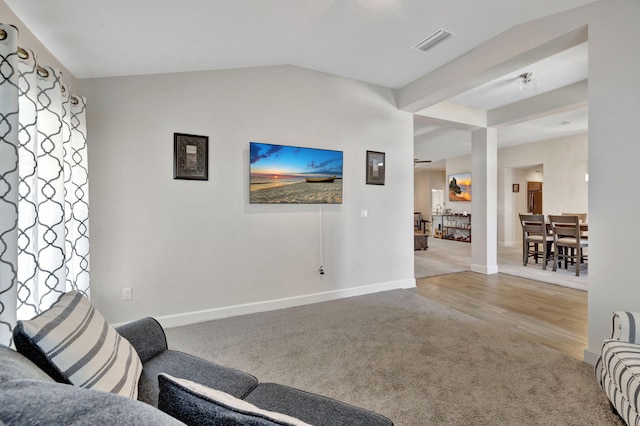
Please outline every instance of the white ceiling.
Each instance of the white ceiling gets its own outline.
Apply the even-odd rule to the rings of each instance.
[[[588,78],[588,46],[586,42],[549,57],[482,85],[448,100],[455,103],[478,109],[490,110],[522,100],[519,88],[520,75],[526,72],[531,72],[539,94],[554,90]]]
[[[520,75],[526,72],[531,72],[536,86],[536,91],[533,95],[546,93],[588,79],[588,43],[583,43],[574,47],[534,63],[451,98],[447,101],[468,107],[486,111],[512,104],[532,95],[523,95],[519,88]],[[585,133],[588,131],[588,107],[582,107],[551,114],[498,128],[498,147],[502,148]],[[415,157],[421,160],[432,159],[433,163],[416,165],[416,169],[444,169],[446,164],[441,160],[448,158],[467,155],[471,152],[471,132],[445,128],[414,122],[416,138],[415,147]]]
[[[233,0],[223,1],[201,0],[114,0],[97,2],[82,0],[3,0],[11,9],[77,79],[289,64],[398,89],[516,25],[590,3],[596,0],[360,0]],[[525,69],[534,72],[539,92],[586,78],[586,46],[579,47]],[[515,75],[508,75],[456,97],[450,100],[470,107],[489,110],[513,101]],[[455,34],[453,38],[427,53],[412,49],[414,45],[441,27]],[[526,140],[523,134],[537,128],[536,123],[522,124],[500,130],[512,142]],[[416,143],[416,154],[438,158],[437,143],[427,152]],[[453,132],[451,146],[464,145]],[[587,120],[583,117],[571,117],[572,124]],[[439,132],[435,140],[442,141],[447,132]],[[421,133],[424,129],[417,125],[416,132]]]

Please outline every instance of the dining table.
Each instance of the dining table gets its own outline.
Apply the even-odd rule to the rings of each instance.
[[[588,223],[580,223],[579,227],[580,227],[581,232],[588,232]],[[551,223],[547,222],[546,223],[547,230],[551,232],[552,231],[552,227]]]

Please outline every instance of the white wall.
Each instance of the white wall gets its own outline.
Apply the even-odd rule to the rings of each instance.
[[[640,101],[640,55],[636,54],[640,40],[638,25],[640,21],[640,3],[636,0],[608,0],[595,3],[588,11],[592,12],[589,27],[589,159],[589,341],[589,347],[585,353],[585,359],[593,360],[593,355],[599,353],[603,339],[610,334],[611,312],[619,310],[640,310],[640,286],[638,282],[638,232],[635,226],[614,226],[620,214],[633,216],[640,208],[640,202],[635,192],[638,170],[640,123],[637,112]]]
[[[423,216],[428,215],[431,210],[431,193],[430,172],[426,171],[416,171],[414,174],[414,211],[422,212]]]
[[[639,310],[640,290],[636,265],[638,232],[630,226],[612,226],[612,221],[621,214],[632,215],[640,208],[640,202],[634,191],[640,153],[640,145],[637,141],[640,130],[640,122],[637,118],[637,108],[640,103],[640,56],[633,54],[640,43],[640,34],[637,24],[640,20],[640,3],[636,0],[600,0],[592,4],[525,24],[510,31],[510,40],[524,40],[520,47],[536,48],[538,41],[565,34],[587,25],[589,44],[589,140],[588,144],[589,172],[588,192],[589,236],[589,345],[585,350],[585,360],[594,363],[603,342],[610,334],[611,312],[619,310]],[[565,205],[561,196],[554,200],[544,202],[547,209],[559,208],[575,210],[579,207]],[[584,170],[573,178],[575,185],[584,185]],[[545,163],[545,188],[549,187],[551,176]],[[488,65],[478,63],[479,72]]]
[[[588,138],[586,134],[572,136],[505,148],[498,150],[498,244],[503,245],[518,244],[521,240],[521,230],[517,214],[526,212],[526,181],[544,181],[543,202],[544,214],[567,212],[588,212],[588,184],[584,180],[584,174],[588,168]],[[448,187],[448,176],[457,173],[465,173],[471,170],[471,155],[448,159],[446,166],[446,191]],[[448,201],[448,195],[445,194],[447,208],[451,208],[454,213],[471,212],[470,202]],[[512,193],[512,183],[519,183],[520,193]]]
[[[80,81],[83,94],[89,98],[88,118],[91,207],[91,245],[92,299],[108,320],[118,323],[147,315],[164,317],[165,323],[180,323],[415,284],[411,222],[413,217],[412,114],[398,111],[393,102],[391,90],[292,66],[89,80]],[[343,205],[253,205],[248,203],[248,150],[250,141],[333,149],[344,151]],[[173,132],[209,135],[209,181],[174,180],[172,176]],[[365,185],[365,150],[386,151],[386,185]],[[324,277],[319,276],[321,215],[324,247]],[[133,288],[133,301],[122,301],[123,287]],[[361,209],[368,209],[368,219],[361,219]]]
[[[638,232],[630,226],[612,226],[612,221],[621,214],[632,215],[640,208],[640,202],[634,191],[640,153],[640,145],[637,141],[640,133],[640,122],[637,118],[637,109],[640,102],[640,56],[633,54],[640,43],[638,24],[640,20],[640,3],[636,0],[601,0],[588,5],[524,24],[508,31],[508,39],[500,38],[498,46],[489,44],[484,49],[500,52],[500,42],[507,40],[519,49],[532,49],[550,40],[587,26],[589,47],[589,83],[588,87],[589,117],[588,157],[589,161],[589,183],[584,182],[584,169],[572,177],[575,186],[588,185],[589,241],[589,345],[585,350],[585,360],[594,363],[604,340],[610,335],[611,313],[617,310],[639,310],[640,290],[636,265]],[[484,72],[493,58],[487,57],[476,61],[473,66],[461,60],[454,64],[457,70],[464,65],[467,73]],[[572,194],[565,193],[554,200],[544,200],[545,208],[582,211],[579,206],[566,205],[564,200]],[[554,175],[545,163],[545,189]],[[456,75],[447,71],[452,68],[440,67],[440,75]],[[477,47],[472,53],[480,54],[484,50]],[[565,168],[573,166],[572,156]],[[476,58],[471,53],[463,59]],[[506,190],[504,181],[498,187]],[[412,85],[411,90],[419,89],[418,85]]]
[[[77,81],[73,75],[53,56],[49,50],[45,48],[42,44],[6,4],[3,0],[0,0],[0,22],[15,26],[19,32],[19,46],[25,49],[31,50],[35,53],[38,64],[55,68],[61,71],[63,75],[62,83],[70,86],[72,93],[75,93]]]
[[[510,226],[509,235],[505,234],[500,243],[504,245],[522,244],[522,228],[519,218],[519,214],[529,212],[528,203],[527,182],[544,182],[544,164],[539,164],[528,168],[504,168],[505,190],[505,199],[511,194],[512,202],[512,213],[510,217],[505,211],[504,217],[505,225],[505,231]],[[543,214],[548,215],[544,201],[545,191],[555,191],[555,187],[546,188],[543,184]],[[518,183],[520,191],[516,193],[512,192],[512,183]],[[509,179],[510,174],[509,170],[513,171],[514,175],[513,179]],[[585,187],[583,195],[586,201],[587,195],[587,191]],[[559,212],[550,212],[554,214]]]
[[[92,222],[93,244],[92,265],[99,302],[118,320],[153,311],[161,314],[298,294],[308,294],[320,289],[408,278],[411,268],[410,228],[403,225],[411,220],[412,168],[397,165],[411,163],[411,121],[392,112],[386,91],[350,81],[309,75],[302,84],[282,78],[286,96],[258,80],[252,77],[226,86],[224,79],[205,94],[194,88],[193,75],[185,75],[177,90],[161,78],[139,78],[140,88],[130,79],[90,82],[90,129],[99,139],[92,148],[92,197],[105,201],[93,203]],[[640,130],[636,107],[640,104],[640,56],[632,54],[640,43],[640,3],[635,0],[601,0],[592,4],[520,26],[513,31],[525,36],[532,49],[543,35],[555,36],[588,24],[589,36],[589,251],[589,345],[584,356],[591,361],[609,332],[612,310],[637,310],[640,297],[636,265],[637,231],[627,226],[609,226],[616,213],[633,214],[640,206],[628,182],[635,182],[640,148],[637,140]],[[235,179],[238,175],[225,161],[207,184],[193,186],[170,181],[169,133],[190,130],[212,136],[212,155],[231,154],[229,162],[240,169],[247,150],[236,146],[252,139],[285,143],[292,139],[334,145],[353,142],[358,148],[345,150],[345,161],[364,162],[364,149],[387,150],[388,178],[397,173],[393,187],[345,187],[345,204],[333,214],[330,248],[341,253],[331,261],[342,273],[328,285],[313,279],[312,271],[271,272],[266,276],[241,269],[257,263],[261,273],[268,270],[267,263],[284,248],[276,237],[291,217],[294,230],[311,238],[295,237],[306,257],[285,250],[291,258],[287,265],[297,268],[295,261],[304,260],[303,268],[312,269],[313,231],[309,231],[318,217],[303,208],[290,208],[291,213],[248,212],[246,203],[231,198],[244,189],[230,178],[224,181],[233,188],[224,192],[219,181],[229,171]],[[122,285],[139,285],[149,299],[121,303],[118,294]],[[187,224],[202,218],[210,219],[205,232],[172,230],[187,218]],[[181,248],[195,255],[196,269],[184,270],[185,257],[175,246],[183,241]],[[387,247],[379,247],[380,230],[393,239]],[[368,207],[372,217],[367,221],[359,220],[359,209]],[[386,131],[364,133],[382,122],[389,127]],[[361,114],[350,107],[364,105],[375,114]],[[364,166],[356,165],[355,178],[364,179]],[[100,94],[106,104],[92,112],[99,104],[92,94]],[[225,104],[214,108],[200,95]],[[190,209],[199,195],[202,199],[200,209]],[[234,211],[235,215],[219,213],[214,207]],[[179,211],[181,200],[192,217]],[[309,80],[323,80],[318,90]],[[238,234],[248,250],[239,249]],[[378,222],[377,215],[394,208]],[[208,275],[201,271],[202,263],[212,272]],[[227,256],[219,242],[231,248]],[[309,139],[317,131],[322,138]],[[280,99],[274,110],[271,100]],[[380,112],[388,121],[375,118]],[[184,88],[196,98],[186,97]],[[142,245],[152,243],[153,251]],[[131,223],[140,218],[140,226]],[[171,269],[171,276],[161,275]]]
[[[411,119],[394,110],[388,90],[300,70],[246,71],[178,75],[176,83],[165,76],[85,81],[78,93],[89,95],[89,115],[92,216],[92,278],[96,300],[115,322],[146,314],[162,315],[336,289],[354,285],[411,280],[413,276],[411,239],[412,189],[412,152]],[[629,182],[635,182],[640,151],[637,108],[640,103],[640,56],[634,54],[640,41],[640,3],[636,0],[601,0],[589,5],[525,24],[508,33],[520,35],[532,49],[538,41],[589,25],[589,253],[589,346],[584,356],[591,361],[609,332],[612,310],[638,310],[640,295],[636,268],[637,232],[632,226],[609,226],[618,213],[633,214],[640,206]],[[275,212],[246,205],[245,180],[246,145],[250,139],[284,143],[308,142],[312,145],[345,149],[345,160],[355,168],[344,176],[354,179],[345,185],[345,204],[325,213],[328,273],[323,282],[315,276],[318,214],[307,207],[287,207]],[[171,135],[175,131],[191,131],[211,136],[211,180],[198,185],[171,180]],[[364,186],[364,149],[387,150],[387,187]],[[123,286],[134,287],[134,301],[122,303],[118,294]],[[0,17],[9,24],[15,17],[0,0]],[[359,220],[360,208],[369,208],[371,218]]]
[[[503,168],[530,168],[534,166],[542,165],[543,176],[525,174],[515,183],[519,183],[521,192],[526,193],[526,180],[544,181],[543,208],[545,214],[557,212],[585,212],[588,208],[588,183],[584,181],[584,176],[588,169],[589,162],[587,133],[573,136],[501,149],[499,153],[499,170]],[[522,212],[525,205],[518,205],[517,211]]]
[[[589,172],[588,192],[589,234],[589,345],[585,352],[585,361],[594,362],[604,339],[610,335],[611,312],[618,310],[639,310],[640,290],[636,265],[638,232],[630,226],[612,226],[612,221],[621,215],[633,215],[640,207],[640,202],[634,191],[640,153],[640,145],[637,141],[640,134],[640,122],[637,118],[637,109],[640,102],[640,56],[635,54],[640,41],[638,26],[640,19],[640,3],[636,0],[600,0],[588,5],[520,25],[447,65],[440,68],[435,78],[419,80],[399,90],[401,105],[409,109],[413,100],[422,95],[436,99],[440,98],[430,93],[419,93],[426,87],[442,88],[439,97],[448,89],[456,88],[466,76],[457,72],[464,68],[466,75],[481,74],[504,60],[491,56],[494,51],[498,57],[503,51],[515,58],[515,53],[523,54],[532,49],[584,27],[588,27],[589,67],[588,99],[589,103],[589,140],[588,144]],[[560,196],[557,200],[544,200],[546,208],[579,209],[565,204]],[[574,177],[576,185],[584,185],[584,171]],[[549,174],[545,163],[545,189],[549,186]],[[498,187],[505,191],[508,186],[504,177]],[[500,174],[513,178],[513,169]]]
[[[445,185],[446,176],[444,171],[438,171],[422,170],[414,172],[414,184],[415,188],[414,192],[414,205],[415,211],[420,211],[427,220],[432,212],[432,190],[435,189],[446,190]]]
[[[545,215],[566,212],[588,212],[588,185],[583,178],[588,168],[589,162],[587,133],[568,137],[522,145],[501,149],[498,154],[498,188],[504,188],[504,198],[510,197],[513,203],[511,214],[507,211],[498,210],[498,241],[502,244],[510,245],[521,240],[521,230],[518,220],[518,213],[526,213],[526,181],[543,181],[543,211]],[[513,183],[519,183],[520,193],[511,193]],[[511,232],[509,237],[509,227]]]

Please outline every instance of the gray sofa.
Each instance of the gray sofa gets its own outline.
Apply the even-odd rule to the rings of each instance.
[[[148,404],[117,395],[73,386],[56,382],[22,354],[0,344],[0,425],[67,425],[71,424],[86,425],[108,425],[172,426],[184,424],[179,421]]]
[[[118,333],[131,343],[143,363],[143,371],[138,384],[138,401],[113,394],[71,386],[68,380],[24,334],[19,322],[13,334],[18,353],[6,347],[0,347],[0,421],[9,424],[68,424],[71,418],[78,424],[111,424],[161,425],[183,424],[175,420],[194,425],[248,425],[265,426],[299,424],[282,421],[244,410],[193,391],[182,383],[172,380],[176,378],[185,379],[228,394],[262,409],[286,415],[311,425],[393,426],[389,419],[376,413],[329,398],[275,383],[261,383],[252,375],[198,358],[185,353],[168,349],[165,332],[154,318],[145,318],[117,328]]]

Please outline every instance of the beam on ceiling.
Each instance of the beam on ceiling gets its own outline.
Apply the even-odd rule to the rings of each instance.
[[[487,127],[487,112],[483,110],[468,107],[450,102],[442,102],[419,111],[414,114],[414,121],[426,124],[436,124],[461,130],[473,131]]]
[[[578,45],[588,40],[587,26],[580,23],[579,18],[572,19],[571,15],[555,15],[551,26],[546,22],[542,31],[540,21],[534,21],[514,27],[430,73],[399,89],[396,94],[396,103],[401,110],[415,113],[485,83],[557,53]]]
[[[587,79],[579,82],[547,92],[507,105],[488,111],[487,116],[487,123],[489,127],[502,127],[551,115],[584,107],[588,105],[588,84]]]
[[[451,130],[446,127],[435,126],[430,128],[426,131],[418,133],[414,133],[414,141],[434,139],[446,134]]]
[[[463,155],[468,155],[471,151],[471,137],[472,133],[467,131],[460,131],[447,128],[443,128],[427,135],[420,135],[415,138],[414,153],[414,157],[422,159],[428,159],[435,162]]]
[[[454,117],[437,117],[414,114],[414,122],[424,124],[458,130],[467,131],[474,131],[486,127],[486,121],[485,125],[481,126],[474,124],[467,123],[460,121]]]

